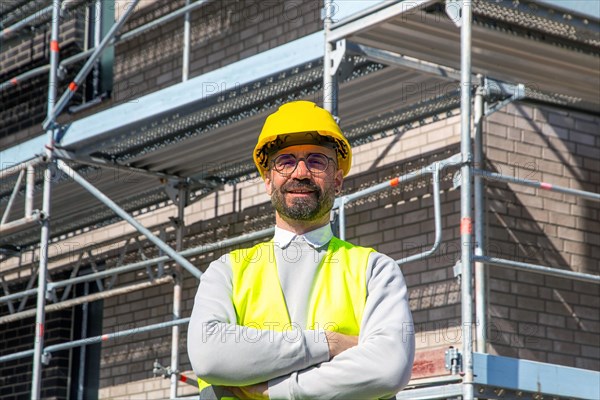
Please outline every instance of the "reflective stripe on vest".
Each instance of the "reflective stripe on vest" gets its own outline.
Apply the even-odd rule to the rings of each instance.
[[[358,335],[367,295],[366,272],[369,256],[373,249],[356,246],[334,237],[330,242],[326,253],[316,272],[307,309],[306,330],[328,330],[350,335]],[[258,244],[251,248],[235,250],[230,253],[230,262],[232,270],[232,299],[236,312],[238,325],[264,330],[287,331],[293,328],[286,305],[275,260],[274,246],[273,241]],[[210,385],[198,379],[201,390]]]

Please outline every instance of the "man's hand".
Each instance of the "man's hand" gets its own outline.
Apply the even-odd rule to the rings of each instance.
[[[237,387],[229,387],[224,387],[238,398],[244,400],[262,400],[269,399],[268,390],[268,383],[266,382],[256,384],[247,386]]]
[[[328,342],[329,349],[330,359],[333,358],[341,353],[346,350],[357,345],[358,343],[358,336],[354,336],[337,333],[338,332],[324,331]]]

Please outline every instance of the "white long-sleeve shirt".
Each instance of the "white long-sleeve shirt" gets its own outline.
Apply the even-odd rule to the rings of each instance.
[[[243,386],[268,381],[270,399],[371,399],[392,397],[409,381],[414,355],[414,330],[408,302],[407,288],[401,272],[394,260],[376,251],[370,254],[366,272],[367,298],[361,324],[358,345],[343,352],[330,361],[328,344],[323,330],[305,330],[309,294],[317,268],[326,252],[328,244],[333,235],[330,226],[327,225],[301,236],[277,227],[274,238],[275,257],[281,285],[291,321],[297,329],[285,332],[263,331],[237,325],[235,310],[232,301],[232,271],[228,255],[212,262],[200,282],[188,330],[188,354],[195,374],[216,385]]]

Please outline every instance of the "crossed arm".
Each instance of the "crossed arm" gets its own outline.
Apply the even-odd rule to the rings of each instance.
[[[330,360],[344,351],[358,344],[358,336],[354,336],[346,335],[335,332],[325,331],[329,349]],[[263,382],[257,384],[239,387],[231,386],[226,386],[227,389],[240,399],[249,399],[256,400],[269,399],[269,382]]]
[[[215,261],[204,275],[198,290],[188,332],[188,352],[195,374],[212,384],[239,388],[244,393],[234,393],[241,397],[260,398],[268,393],[270,398],[375,398],[392,396],[408,382],[414,354],[414,337],[405,284],[399,269],[392,259],[373,252],[368,273],[368,295],[359,339],[331,332],[306,330],[292,333],[286,332],[262,331],[237,325],[234,308],[231,303],[231,271],[227,262]]]

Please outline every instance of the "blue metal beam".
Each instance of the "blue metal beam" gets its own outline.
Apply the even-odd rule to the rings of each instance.
[[[322,31],[320,31],[256,55],[161,90],[97,113],[73,122],[66,131],[60,144],[64,146],[75,146],[88,141],[92,141],[96,138],[138,123],[147,119],[155,118],[157,113],[164,114],[173,113],[191,103],[218,95],[237,86],[276,74],[295,65],[300,65],[323,57],[324,51],[323,46]],[[42,151],[45,143],[45,136],[40,136],[0,152],[0,169],[4,169],[33,158]]]
[[[474,383],[478,385],[509,389],[568,398],[585,399],[598,399],[600,395],[600,372],[539,362],[479,353],[473,353],[474,367]]]

